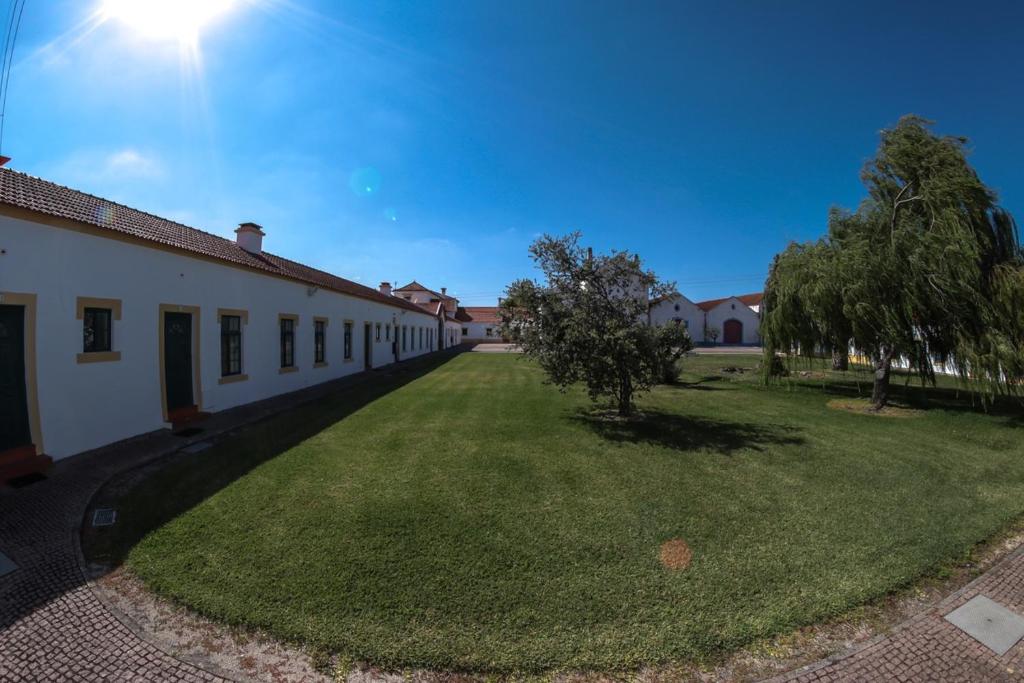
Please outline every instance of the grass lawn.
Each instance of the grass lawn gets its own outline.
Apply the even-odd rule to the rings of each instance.
[[[659,388],[640,402],[645,418],[627,423],[595,418],[581,393],[559,394],[531,364],[513,355],[462,354],[428,372],[361,389],[266,421],[217,446],[161,470],[121,500],[119,530],[106,541],[152,588],[214,618],[254,627],[386,667],[535,672],[552,669],[625,670],[645,664],[701,660],[764,637],[833,616],[941,568],[1024,513],[1024,443],[1020,413],[980,414],[947,391],[931,391],[927,409],[901,420],[831,410],[826,402],[855,390],[851,380],[809,378],[768,390],[752,375],[723,373],[722,366],[755,367],[757,357],[705,356],[686,360],[683,385]],[[670,539],[683,539],[693,554],[689,568],[669,571],[659,562],[659,548]]]

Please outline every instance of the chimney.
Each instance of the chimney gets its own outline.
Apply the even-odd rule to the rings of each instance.
[[[391,296],[391,286],[390,282],[380,282],[379,289],[380,293],[386,296]]]
[[[441,293],[443,296],[446,295],[447,289],[446,287],[441,287]]]
[[[235,231],[237,236],[236,242],[241,248],[250,253],[258,255],[262,253],[262,239],[265,234],[260,226],[251,222],[240,223],[240,225]]]

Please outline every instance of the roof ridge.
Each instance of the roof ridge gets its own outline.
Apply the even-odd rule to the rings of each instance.
[[[33,213],[65,219],[119,235],[126,235],[147,243],[167,245],[190,255],[205,257],[251,269],[257,272],[299,281],[346,295],[377,301],[382,304],[419,312],[421,310],[399,297],[386,296],[375,289],[336,274],[266,251],[256,254],[247,251],[231,239],[133,207],[14,169],[0,168],[0,204],[21,208]],[[113,220],[106,222],[89,213],[99,208],[112,209]],[[148,225],[152,230],[143,230]]]
[[[222,240],[227,243],[238,246],[236,242],[215,233],[158,215],[154,213],[84,191],[22,171],[9,168],[0,168],[0,173],[8,173],[21,176],[59,188],[67,191],[86,196],[104,203],[109,204],[142,214],[161,221],[199,232],[206,235]]]

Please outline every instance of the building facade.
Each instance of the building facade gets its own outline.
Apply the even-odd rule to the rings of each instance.
[[[760,320],[760,309],[763,297],[761,293],[748,294],[704,301],[695,303],[681,294],[676,293],[653,301],[649,311],[649,322],[653,325],[676,324],[685,326],[694,342],[701,344],[742,345],[759,345],[761,341],[759,330]]]
[[[239,225],[235,242],[19,173],[0,168],[0,466],[14,463],[18,455],[59,458],[219,411],[429,353],[443,347],[436,316],[410,302],[262,251],[263,229],[252,223]]]

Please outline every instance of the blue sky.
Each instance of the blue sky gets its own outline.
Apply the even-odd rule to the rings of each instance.
[[[184,59],[177,43],[139,35],[123,22],[88,23],[100,0],[28,2],[11,79],[3,153],[13,157],[12,167],[231,237],[236,224],[250,219],[266,227],[266,249],[374,286],[382,279],[446,286],[470,305],[492,305],[509,280],[533,273],[526,249],[537,233],[581,230],[595,249],[628,248],[694,300],[760,290],[771,257],[793,239],[811,239],[823,232],[829,205],[855,206],[862,194],[858,170],[877,145],[877,132],[910,111],[937,120],[939,132],[970,136],[975,167],[1017,217],[1024,217],[1024,3],[586,2],[338,2],[240,0],[201,34],[201,64]]]

